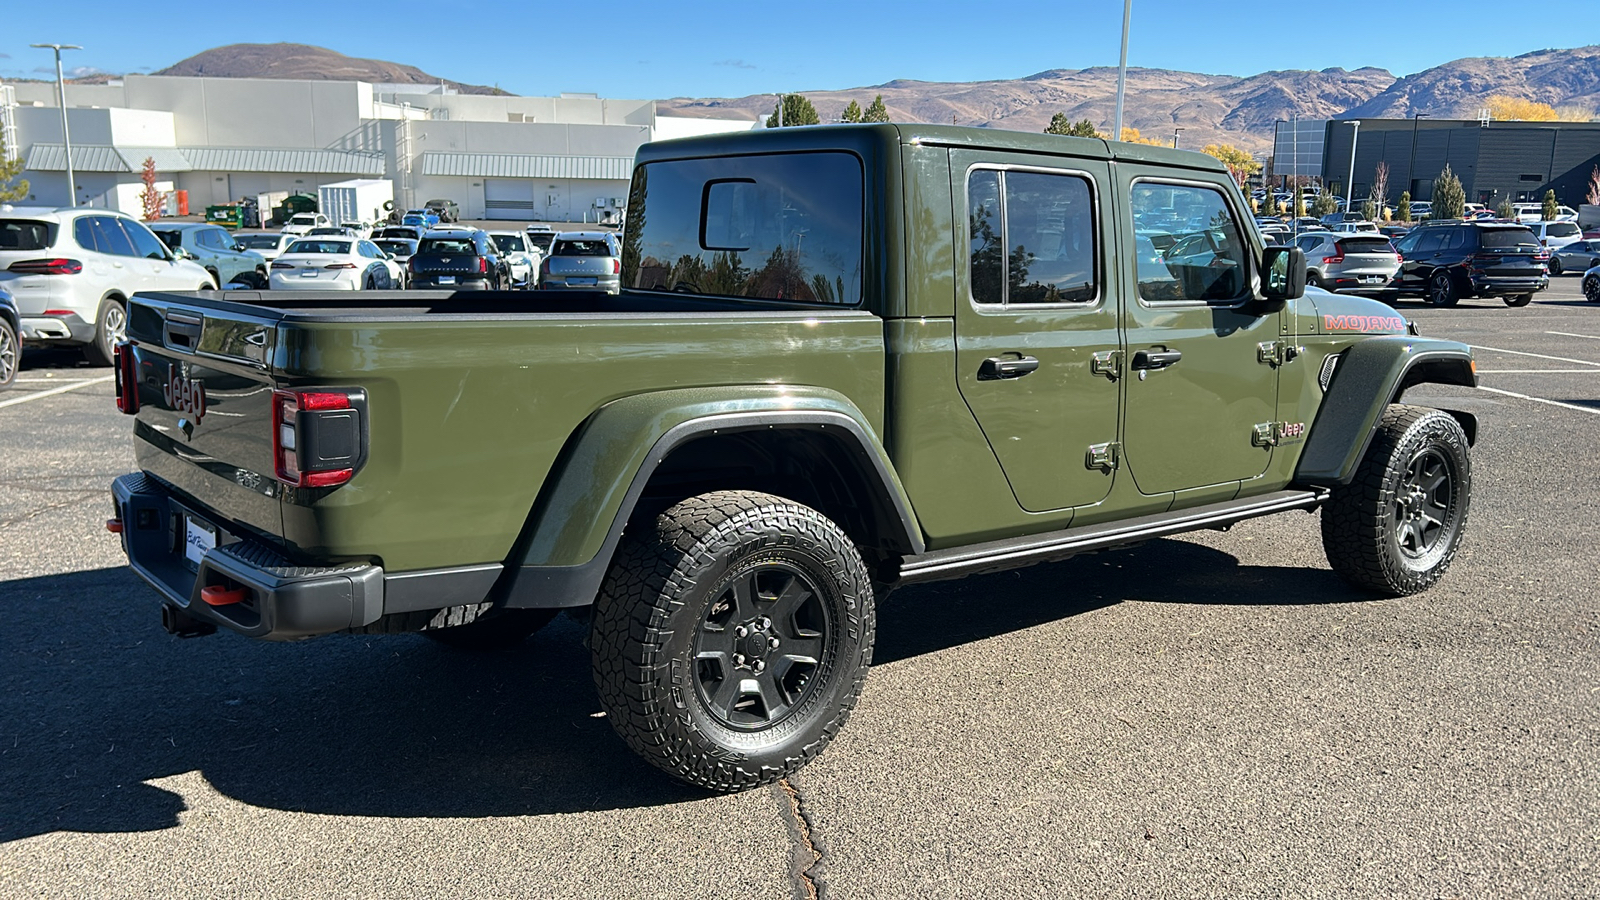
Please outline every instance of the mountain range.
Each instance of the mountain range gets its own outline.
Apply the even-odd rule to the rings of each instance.
[[[1147,68],[1129,68],[1124,121],[1148,138],[1171,139],[1177,130],[1180,146],[1196,148],[1212,142],[1231,143],[1255,152],[1268,149],[1275,120],[1353,117],[1406,117],[1419,113],[1438,118],[1474,118],[1490,96],[1501,95],[1536,101],[1588,118],[1600,107],[1600,45],[1543,50],[1512,57],[1463,58],[1402,78],[1378,68],[1271,71],[1244,77]],[[852,99],[864,108],[881,94],[892,120],[957,124],[1041,132],[1057,112],[1074,121],[1087,119],[1109,133],[1115,105],[1116,68],[1054,69],[1020,78],[961,83],[896,80],[879,85],[839,90],[799,90],[812,101],[823,121],[837,121]],[[342,80],[428,85],[445,84],[468,94],[506,93],[499,88],[455,82],[407,65],[346,56],[314,45],[281,43],[229,45],[208,50],[161,70],[155,75]],[[656,101],[660,114],[694,117],[766,118],[775,106],[773,93],[734,98],[670,98]]]

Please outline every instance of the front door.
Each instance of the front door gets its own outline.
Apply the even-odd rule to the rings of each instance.
[[[1246,214],[1220,174],[1211,180],[1174,180],[1169,170],[1117,164],[1124,245],[1136,249],[1122,264],[1130,285],[1124,296],[1127,386],[1123,447],[1127,465],[1141,493],[1156,494],[1234,482],[1262,475],[1270,460],[1270,449],[1255,442],[1256,426],[1272,427],[1277,401],[1277,370],[1264,360],[1260,345],[1278,342],[1281,312],[1268,312],[1253,301],[1252,275],[1260,253],[1241,224]]]
[[[1112,468],[1088,465],[1090,446],[1116,442],[1120,387],[1094,364],[1098,353],[1111,365],[1110,353],[1118,348],[1115,275],[1105,263],[1112,233],[1101,195],[1110,169],[1104,161],[957,151],[950,153],[956,219],[965,229],[960,245],[956,328],[958,384],[1023,509],[1038,512],[1096,503],[1111,491]]]

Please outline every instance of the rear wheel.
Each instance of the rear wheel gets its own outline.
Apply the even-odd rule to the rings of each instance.
[[[1512,307],[1523,307],[1529,305],[1534,296],[1531,293],[1504,297],[1503,299],[1506,305]]]
[[[1336,488],[1322,512],[1322,533],[1325,552],[1334,572],[1351,584],[1389,597],[1421,592],[1438,581],[1454,558],[1467,519],[1471,487],[1471,469],[1467,438],[1456,420],[1447,413],[1422,407],[1391,405],[1385,409],[1370,445],[1350,485]]]
[[[1559,256],[1551,255],[1549,262],[1549,274],[1552,276],[1559,276],[1563,274],[1563,265]]]
[[[13,382],[20,365],[20,343],[16,330],[9,321],[0,317],[0,389],[8,388]]]
[[[115,298],[106,298],[102,302],[98,312],[95,339],[85,349],[85,356],[92,365],[109,366],[113,361],[113,346],[126,340],[127,317],[125,307],[121,301]]]
[[[1454,307],[1459,301],[1460,297],[1453,280],[1447,271],[1440,270],[1434,273],[1429,282],[1426,298],[1431,305],[1438,307]]]
[[[594,677],[602,705],[619,736],[652,765],[683,781],[713,790],[738,791],[777,781],[814,759],[845,724],[861,690],[870,663],[875,625],[873,588],[860,554],[843,530],[815,510],[772,495],[741,491],[710,493],[682,501],[631,533],[618,553],[596,603],[591,638]]]

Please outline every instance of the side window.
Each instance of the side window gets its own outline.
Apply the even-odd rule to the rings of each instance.
[[[973,300],[978,303],[1007,305],[1092,302],[1098,294],[1096,233],[1092,189],[1083,176],[1037,172],[976,170],[969,180],[969,239]]]
[[[1298,240],[1297,245],[1308,254],[1312,253],[1313,248],[1321,243],[1321,238],[1315,235],[1303,235]]]
[[[1423,231],[1421,237],[1417,239],[1414,249],[1416,254],[1421,254],[1437,252],[1441,246],[1446,229],[1431,228]]]
[[[91,251],[102,252],[98,242],[92,221],[92,217],[84,216],[75,220],[73,230],[75,242],[82,248]]]
[[[101,252],[122,256],[132,257],[137,255],[132,243],[115,218],[106,216],[91,216],[90,218],[95,234],[95,238]]]
[[[1451,228],[1440,248],[1447,251],[1464,249],[1475,243],[1473,234],[1469,234],[1469,228]]]
[[[1141,299],[1148,303],[1185,302],[1225,302],[1243,297],[1248,290],[1247,250],[1237,224],[1221,190],[1209,187],[1142,182],[1134,183],[1130,202],[1135,231],[1172,241],[1162,255],[1162,271],[1140,270],[1138,288]]]
[[[133,245],[136,255],[146,258],[155,259],[165,259],[169,256],[165,247],[148,228],[141,224],[130,220],[117,219]]]

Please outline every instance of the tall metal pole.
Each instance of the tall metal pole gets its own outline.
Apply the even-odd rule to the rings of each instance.
[[[75,174],[73,169],[65,90],[65,85],[61,60],[61,50],[83,49],[78,45],[50,44],[31,44],[32,48],[53,48],[58,82],[59,101],[63,133],[63,142],[69,194],[69,207],[76,207]]]
[[[1352,120],[1346,123],[1353,126],[1351,158],[1348,178],[1347,176],[1346,191],[1345,212],[1351,211],[1354,199],[1353,182],[1357,143],[1359,131],[1359,120]]]
[[[1292,146],[1292,185],[1291,212],[1295,221],[1293,235],[1298,236],[1300,225],[1301,212],[1303,208],[1303,195],[1299,182],[1297,129],[1297,116],[1292,115],[1290,122],[1291,126]]]
[[[1420,179],[1416,179],[1414,170],[1417,147],[1417,130],[1418,120],[1423,117],[1428,117],[1428,114],[1414,113],[1413,120],[1413,132],[1411,141],[1410,158],[1408,165],[1408,192],[1412,194],[1412,200],[1419,200],[1424,199],[1417,196]]]
[[[1122,140],[1124,113],[1124,101],[1126,81],[1128,40],[1131,18],[1131,10],[1132,0],[1124,0],[1124,15],[1121,38],[1121,49],[1115,110],[1115,120],[1113,136],[1113,140]]]

